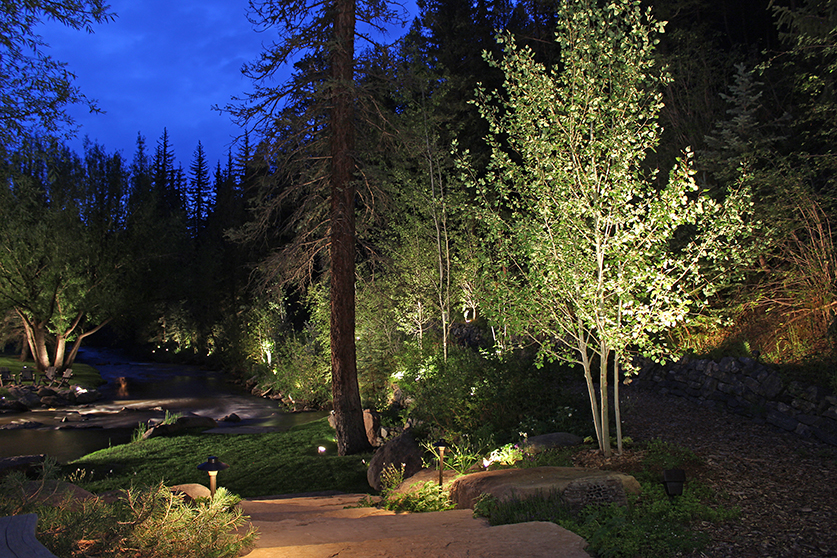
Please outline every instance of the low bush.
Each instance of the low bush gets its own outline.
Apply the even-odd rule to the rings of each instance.
[[[404,464],[400,468],[390,465],[382,471],[381,477],[382,487],[380,500],[377,506],[391,511],[416,513],[442,511],[453,509],[456,505],[451,502],[449,492],[433,482],[425,482],[418,486],[411,487],[409,491],[399,492],[397,490],[404,480]],[[372,506],[372,501],[368,498],[363,504]]]
[[[239,498],[220,488],[212,499],[200,499],[190,504],[161,484],[124,491],[121,497],[112,502],[97,498],[80,501],[67,497],[63,501],[47,503],[40,495],[47,490],[52,491],[50,467],[45,467],[45,473],[39,481],[30,481],[22,475],[9,475],[0,486],[1,514],[37,513],[39,519],[38,540],[59,558],[80,556],[148,558],[183,556],[234,558],[255,541],[255,530],[239,531],[246,519],[237,505]]]
[[[687,487],[681,497],[669,498],[660,483],[642,483],[642,497],[630,497],[628,506],[610,505],[589,506],[574,514],[557,493],[524,499],[500,502],[489,496],[481,498],[475,506],[475,514],[488,518],[491,525],[498,525],[531,521],[548,521],[556,523],[584,538],[590,544],[589,549],[600,557],[619,557],[654,556],[660,558],[679,555],[703,548],[708,541],[705,536],[689,529],[693,523],[699,521],[722,522],[737,516],[738,510],[711,507],[701,498],[707,496],[706,488]]]
[[[401,390],[412,403],[409,408],[410,417],[434,425],[452,440],[466,434],[478,440],[492,438],[500,444],[518,440],[522,432],[529,436],[561,431],[586,434],[590,428],[588,422],[577,409],[585,408],[585,402],[561,388],[561,380],[565,371],[551,365],[536,367],[531,358],[522,355],[501,359],[476,352],[470,349],[454,346],[449,348],[447,359],[441,354],[406,350],[401,354],[395,378]]]

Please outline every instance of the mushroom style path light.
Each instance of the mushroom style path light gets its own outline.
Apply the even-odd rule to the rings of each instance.
[[[216,478],[218,471],[228,469],[229,465],[218,460],[217,456],[209,456],[205,462],[196,467],[200,470],[208,472],[210,479],[210,488],[211,496],[214,500],[216,489]]]

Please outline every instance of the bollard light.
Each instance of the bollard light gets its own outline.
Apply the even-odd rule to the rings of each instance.
[[[210,488],[211,496],[213,499],[216,491],[216,478],[218,471],[228,469],[229,465],[218,460],[217,456],[209,456],[205,462],[197,466],[197,469],[208,472],[210,479]]]
[[[663,482],[667,495],[671,497],[676,496],[682,496],[684,484],[686,479],[684,470],[680,469],[663,470]]]
[[[435,443],[434,442],[434,447],[438,449],[439,455],[439,487],[441,488],[443,485],[444,458],[445,451],[448,445],[445,440],[442,439]]]

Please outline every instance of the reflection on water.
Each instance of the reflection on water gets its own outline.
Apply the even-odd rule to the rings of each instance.
[[[32,429],[6,430],[0,431],[0,439],[3,443],[0,447],[0,457],[9,457],[17,455],[27,455],[48,454],[62,463],[66,463],[98,450],[130,442],[132,436],[133,428],[110,428],[106,429],[68,429],[64,430]]]
[[[120,377],[116,379],[115,385],[117,397],[122,398],[126,398],[129,396],[128,383],[129,385],[128,378],[124,377]]]
[[[197,414],[219,420],[234,413],[242,420],[237,423],[218,423],[232,428],[263,427],[284,430],[325,416],[327,412],[287,413],[281,411],[277,402],[253,396],[226,382],[221,373],[184,365],[129,362],[115,353],[86,348],[79,359],[97,368],[107,383],[100,389],[104,398],[89,406],[58,409],[38,409],[30,412],[0,415],[0,425],[23,421],[40,423],[37,428],[0,430],[0,457],[46,453],[65,463],[97,450],[129,442],[138,423],[161,418],[167,413]]]

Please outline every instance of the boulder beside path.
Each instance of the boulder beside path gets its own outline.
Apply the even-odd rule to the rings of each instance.
[[[534,467],[532,468],[493,470],[470,474],[453,479],[448,487],[451,499],[458,508],[472,508],[482,494],[490,494],[500,501],[504,501],[554,493],[560,493],[567,504],[574,508],[582,508],[587,505],[615,503],[623,505],[627,503],[627,494],[640,494],[641,487],[634,477],[618,472],[578,467]]]

